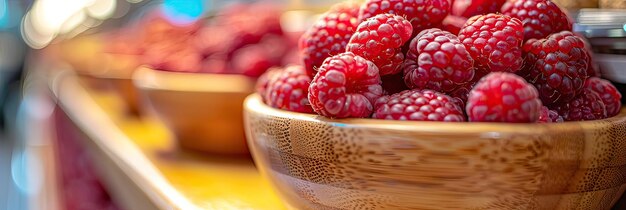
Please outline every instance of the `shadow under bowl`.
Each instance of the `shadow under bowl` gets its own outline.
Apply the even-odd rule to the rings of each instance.
[[[238,75],[187,73],[170,72],[155,70],[144,67],[140,67],[133,76],[134,83],[143,97],[156,114],[174,134],[179,144],[182,148],[215,154],[238,155],[244,155],[249,154],[244,133],[242,111],[244,98],[254,91],[254,79],[244,76]]]
[[[545,124],[467,123],[419,122],[375,120],[371,119],[351,119],[335,120],[315,115],[290,112],[272,108],[265,105],[257,94],[247,97],[244,106],[244,117],[247,137],[254,160],[262,174],[270,180],[276,190],[289,207],[297,209],[551,209],[582,209],[597,210],[610,209],[620,197],[626,188],[626,108],[619,116],[598,121]]]

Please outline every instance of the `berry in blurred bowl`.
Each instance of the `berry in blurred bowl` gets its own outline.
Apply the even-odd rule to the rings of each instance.
[[[216,154],[244,155],[248,153],[243,129],[242,114],[243,99],[254,91],[255,80],[272,67],[282,68],[292,62],[287,56],[296,50],[297,40],[287,36],[281,25],[281,17],[283,8],[263,3],[232,5],[209,17],[187,26],[177,26],[167,22],[156,24],[145,28],[141,45],[142,53],[140,62],[145,65],[134,74],[135,85],[154,112],[170,129],[182,148]],[[285,94],[289,94],[289,87],[278,87],[285,78],[271,83],[273,90],[283,89]],[[277,103],[277,105],[295,107],[294,105]],[[308,79],[302,85],[308,87]],[[307,98],[306,93],[302,93],[302,97]]]

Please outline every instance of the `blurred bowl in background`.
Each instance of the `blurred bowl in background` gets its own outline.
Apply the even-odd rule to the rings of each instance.
[[[287,204],[295,209],[572,209],[609,210],[626,189],[626,109],[617,117],[597,121],[542,124],[450,123],[393,121],[366,119],[353,119],[335,120],[315,115],[284,111],[265,106],[258,95],[254,94],[245,100],[244,115],[247,137],[254,160],[263,175],[270,180],[275,189]]]
[[[119,95],[126,104],[127,112],[132,115],[139,115],[141,111],[137,92],[132,83],[132,75],[141,63],[141,59],[140,55],[133,54],[113,53],[104,52],[106,40],[102,35],[90,35],[70,40],[66,40],[56,45],[51,45],[52,51],[50,54],[60,57],[58,59],[67,62],[74,70],[79,77],[81,82],[92,89],[99,90],[112,91]]]
[[[101,71],[95,72],[90,76],[102,80],[109,85],[114,92],[122,98],[126,105],[127,111],[128,114],[136,116],[140,115],[143,111],[140,103],[139,94],[132,81],[132,74],[140,66],[139,55],[104,53],[102,56],[104,63]]]
[[[140,93],[156,114],[174,134],[179,144],[183,148],[216,154],[239,155],[249,154],[244,134],[242,110],[245,97],[254,91],[255,79],[240,75],[216,74],[187,73],[171,72],[155,70],[145,67],[140,67],[133,76],[133,80]]]

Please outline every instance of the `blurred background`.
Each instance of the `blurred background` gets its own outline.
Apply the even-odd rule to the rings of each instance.
[[[92,166],[81,162],[85,152],[69,140],[55,140],[57,130],[51,127],[50,118],[55,112],[56,98],[49,92],[50,72],[70,69],[76,74],[85,77],[85,84],[94,89],[113,89],[123,87],[88,79],[94,76],[108,78],[129,78],[131,73],[126,69],[134,69],[142,64],[169,71],[202,73],[241,74],[255,78],[271,67],[298,63],[296,47],[298,37],[315,19],[316,15],[338,0],[277,0],[269,1],[199,0],[0,0],[0,155],[0,210],[43,209],[120,209],[96,175],[77,171],[90,171]],[[614,69],[626,61],[621,55],[626,54],[626,11],[626,1],[612,0],[553,0],[570,11],[570,15],[577,23],[574,28],[590,40],[596,53],[604,55],[597,58],[605,76],[613,77],[616,82],[626,83],[626,72]],[[121,91],[129,103],[126,113],[133,116],[141,113],[133,104],[132,96],[124,95],[130,91]],[[46,151],[56,141],[63,145],[58,156]],[[77,163],[58,166],[60,171],[49,169],[57,157],[62,161]],[[58,196],[60,190],[64,191],[64,196]]]

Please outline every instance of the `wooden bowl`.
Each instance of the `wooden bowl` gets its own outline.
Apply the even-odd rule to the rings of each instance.
[[[246,143],[243,126],[243,102],[246,96],[253,92],[255,81],[251,78],[239,75],[187,73],[181,73],[161,71],[140,67],[133,76],[134,83],[140,93],[154,110],[156,114],[174,134],[181,147],[189,149],[217,154],[227,154],[232,155],[249,154]]]
[[[142,111],[142,107],[139,100],[139,96],[137,91],[133,84],[132,77],[133,73],[140,65],[139,55],[107,53],[99,53],[97,58],[92,58],[91,60],[92,65],[87,68],[75,68],[75,71],[81,80],[91,88],[103,90],[112,91],[124,101],[127,113],[134,116],[138,116]]]
[[[94,74],[94,77],[96,77],[107,82],[115,93],[121,97],[125,103],[129,114],[137,116],[142,112],[142,107],[140,103],[139,95],[137,89],[133,86],[132,76],[135,70],[140,66],[139,55],[130,55],[122,54],[104,53],[102,58],[106,64],[104,70],[98,74]]]
[[[270,181],[288,206],[297,209],[547,209],[583,209],[596,210],[609,209],[626,190],[626,109],[617,117],[591,122],[572,122],[552,124],[443,123],[439,122],[412,122],[359,119],[334,120],[314,115],[282,111],[264,105],[257,94],[246,98],[244,109],[244,117],[249,146],[257,166]]]

